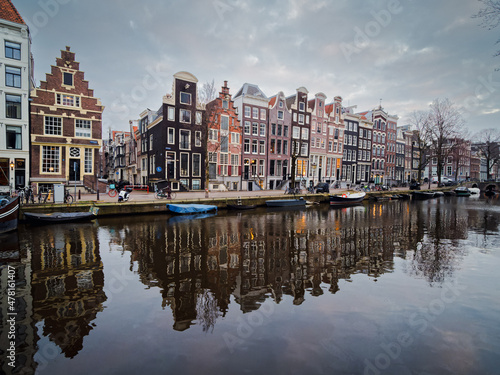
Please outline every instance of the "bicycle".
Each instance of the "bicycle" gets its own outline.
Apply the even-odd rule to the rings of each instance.
[[[286,189],[284,194],[299,194],[300,192],[300,188],[294,188],[290,187]]]
[[[164,189],[158,189],[155,193],[155,198],[158,199],[166,198],[167,199],[175,199],[176,197],[176,193],[166,188],[162,188]]]
[[[118,192],[117,188],[116,190],[116,185],[114,184],[110,184],[109,187],[110,188],[108,192],[108,195],[113,198],[117,196]]]
[[[38,203],[46,203],[48,199],[49,201],[49,203],[52,196],[52,190],[50,190],[46,193],[42,193],[42,192],[40,189],[38,196]]]
[[[71,204],[73,203],[74,199],[72,195],[70,194],[68,189],[65,189],[64,203]]]

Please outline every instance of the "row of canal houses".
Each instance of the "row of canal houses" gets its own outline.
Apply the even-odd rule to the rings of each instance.
[[[233,96],[226,80],[215,99],[205,105],[198,100],[198,79],[189,72],[178,72],[173,77],[172,93],[164,96],[162,104],[157,111],[147,109],[141,113],[139,119],[131,122],[130,132],[110,131],[109,140],[105,140],[104,175],[111,179],[128,181],[132,184],[151,185],[166,181],[175,190],[240,190],[285,189],[295,180],[296,187],[306,188],[320,182],[345,184],[366,183],[404,183],[417,176],[412,168],[415,153],[412,149],[413,133],[407,128],[397,128],[398,117],[389,114],[380,106],[374,110],[355,113],[356,106],[344,107],[340,96],[336,96],[329,102],[324,92],[311,96],[305,87],[299,87],[293,95],[287,96],[281,91],[269,98],[256,84],[245,83]]]

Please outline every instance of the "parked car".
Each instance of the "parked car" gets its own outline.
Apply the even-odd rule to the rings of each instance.
[[[314,188],[317,194],[318,193],[329,193],[329,184],[327,183],[318,183]]]

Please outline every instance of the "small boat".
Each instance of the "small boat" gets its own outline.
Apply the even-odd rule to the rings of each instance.
[[[358,192],[354,193],[348,192],[341,195],[331,195],[329,199],[330,201],[330,205],[333,206],[342,206],[360,203],[365,199],[366,193],[364,192]]]
[[[0,199],[0,234],[5,233],[16,230],[18,225],[19,209],[19,197],[5,197]]]
[[[444,195],[447,196],[456,196],[456,192],[451,190],[452,191],[444,191]]]
[[[456,196],[466,197],[469,197],[471,194],[468,188],[466,187],[458,187],[454,190],[456,194]]]
[[[477,194],[478,196],[480,193],[480,189],[478,188],[469,188],[470,194],[473,195]]]
[[[166,206],[169,211],[180,214],[189,214],[206,213],[212,211],[217,211],[218,207],[214,205],[194,204],[167,204]]]
[[[55,212],[47,214],[41,213],[24,212],[24,218],[28,221],[33,224],[53,224],[66,223],[88,221],[94,220],[97,216],[99,208],[95,207],[91,207],[88,212]]]
[[[268,207],[291,207],[304,206],[306,205],[306,201],[302,198],[298,199],[292,199],[274,200],[270,200],[266,201],[267,208]]]
[[[413,199],[416,200],[424,200],[434,198],[435,194],[434,192],[422,191],[412,191]]]
[[[435,193],[434,191],[434,198],[438,198],[443,196],[445,195],[444,192],[440,191],[436,191]]]

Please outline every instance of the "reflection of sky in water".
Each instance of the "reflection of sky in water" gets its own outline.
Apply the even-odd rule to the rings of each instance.
[[[482,201],[440,199],[426,202],[387,202],[343,209],[312,208],[302,211],[268,211],[262,208],[251,213],[224,213],[191,221],[169,221],[163,216],[147,216],[125,224],[123,219],[99,219],[100,227],[90,226],[81,231],[63,231],[69,250],[61,255],[61,261],[45,269],[37,261],[43,254],[33,254],[34,291],[45,285],[50,287],[42,299],[34,293],[35,318],[45,322],[45,327],[37,330],[38,364],[47,358],[46,365],[38,369],[40,374],[75,373],[151,373],[206,374],[262,373],[283,374],[349,373],[420,374],[482,374],[497,371],[500,354],[500,294],[498,287],[500,209]],[[54,326],[53,337],[59,329],[81,346],[75,355],[41,356],[45,349],[54,346],[47,343],[48,321]],[[43,237],[36,230],[28,234],[43,244],[51,241],[50,227]],[[60,318],[54,317],[48,302],[59,304]],[[71,255],[79,257],[80,263],[71,262]]]

